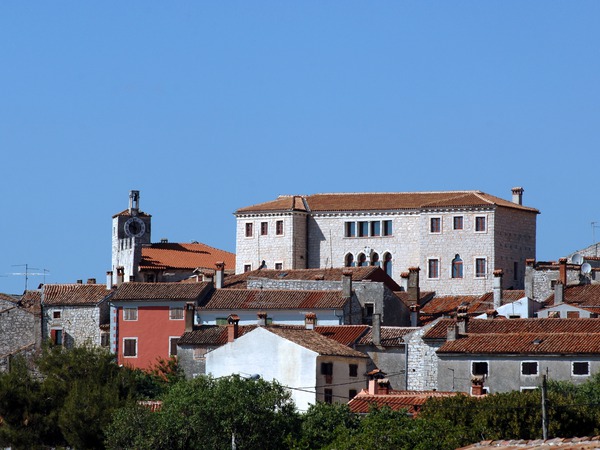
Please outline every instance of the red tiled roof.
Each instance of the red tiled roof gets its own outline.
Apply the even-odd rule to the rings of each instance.
[[[210,268],[214,269],[217,262],[225,262],[225,268],[235,269],[235,254],[222,250],[217,249],[201,243],[155,243],[148,247],[142,247],[142,258],[140,264],[140,270],[147,270],[184,269],[206,268]]]
[[[338,325],[336,326],[319,326],[315,327],[315,331],[326,337],[334,340],[344,345],[351,346],[365,333],[369,330],[369,325]]]
[[[578,318],[579,319],[545,318],[528,319],[493,320],[481,319],[473,319],[468,321],[467,332],[469,335],[474,334],[493,334],[528,333],[596,333],[600,334],[600,319]],[[447,335],[447,327],[456,323],[455,319],[441,319],[425,333],[423,339],[445,339]]]
[[[566,303],[582,307],[600,307],[600,284],[588,284],[584,285],[566,286],[564,293],[564,303]],[[554,294],[551,294],[546,301],[547,304],[554,305]]]
[[[369,412],[372,405],[380,408],[386,406],[395,411],[406,409],[409,414],[416,414],[429,398],[436,397],[444,397],[461,395],[455,392],[429,391],[392,391],[388,394],[370,395],[367,390],[363,390],[348,402],[348,406],[353,413],[365,414]]]
[[[90,306],[97,305],[108,297],[112,290],[108,290],[104,284],[45,284],[42,289],[43,304],[47,306]]]
[[[544,440],[539,439],[533,440],[515,440],[511,439],[505,440],[491,440],[483,441],[463,447],[456,450],[597,450],[600,446],[600,436],[592,437],[555,438]]]
[[[495,334],[491,333],[481,334],[468,334],[453,341],[446,341],[436,353],[497,354],[600,354],[600,325],[597,332],[593,333],[554,332],[548,333],[539,332],[535,333],[524,332]]]
[[[25,309],[31,312],[41,312],[41,290],[26,290],[18,304]]]
[[[416,330],[418,328],[408,327],[404,327],[382,326],[380,331],[381,335],[381,345],[385,347],[390,347],[402,345],[404,344],[402,338],[408,334]],[[372,327],[369,327],[369,330],[363,335],[360,338],[356,343],[358,345],[372,345]]]
[[[395,296],[399,298],[405,305],[409,306],[415,303],[410,297],[410,294],[406,291],[394,291]],[[434,296],[436,292],[430,291],[421,291],[420,294],[420,300],[419,298],[420,303],[428,303]]]
[[[247,207],[241,208],[236,211],[236,214],[240,213],[262,211],[268,212],[269,211],[306,211],[306,209],[303,200],[307,196],[301,196],[281,195],[276,200],[265,202]]]
[[[524,206],[478,191],[448,191],[444,192],[380,193],[346,193],[316,194],[303,197],[306,201],[311,212],[339,211],[372,211],[409,210],[433,208],[449,208],[481,206],[486,207],[492,207],[497,206],[523,210],[534,213],[540,213],[537,209]],[[284,211],[291,210],[291,197],[280,197],[276,200],[238,209],[235,214],[275,211]]]
[[[126,209],[112,216],[114,218],[120,216],[131,216],[129,209]],[[137,216],[144,217],[150,217],[152,216],[148,214],[138,210],[137,215]]]
[[[8,294],[2,293],[0,293],[0,300],[4,300],[15,303],[18,301],[18,300],[19,299],[14,296]]]
[[[304,328],[278,327],[272,326],[262,327],[268,331],[303,347],[325,356],[343,356],[361,358],[368,358],[365,354],[350,348],[332,339],[326,337],[313,330],[309,330]]]
[[[202,309],[226,309],[230,310],[251,309],[341,309],[349,299],[344,298],[341,291],[311,291],[289,290],[258,290],[236,289],[216,289],[206,301],[201,304]]]
[[[217,346],[224,345],[228,340],[228,333],[226,325],[203,325],[194,327],[194,331],[184,333],[178,341],[178,345],[204,345]],[[243,335],[255,329],[258,325],[240,325],[238,328],[238,337]]]
[[[149,300],[185,300],[192,301],[198,299],[211,289],[211,283],[206,282],[194,283],[154,283],[128,282],[120,285],[116,290],[111,300],[116,301]]]
[[[240,274],[225,277],[223,287],[226,288],[245,288],[248,280],[252,278],[280,279],[281,280],[304,280],[308,281],[312,280],[321,279],[327,281],[341,281],[343,272],[347,271],[351,273],[353,281],[367,281],[383,282],[387,287],[393,291],[398,291],[402,288],[380,268],[373,266],[367,267],[339,268],[303,269],[285,270],[259,269]]]

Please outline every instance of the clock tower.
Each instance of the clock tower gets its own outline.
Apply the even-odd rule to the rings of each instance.
[[[137,279],[143,246],[151,244],[151,215],[142,212],[139,208],[139,203],[140,195],[138,190],[132,190],[129,194],[129,208],[113,216],[112,225],[112,264],[113,284],[117,284],[118,281],[142,281]]]

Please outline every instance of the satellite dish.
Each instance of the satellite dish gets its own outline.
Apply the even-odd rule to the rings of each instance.
[[[577,253],[574,253],[572,257],[572,263],[578,265],[579,265],[583,264],[584,260],[583,256],[581,254]]]
[[[581,272],[584,274],[588,274],[591,272],[592,268],[590,264],[589,263],[585,263],[581,265]]]

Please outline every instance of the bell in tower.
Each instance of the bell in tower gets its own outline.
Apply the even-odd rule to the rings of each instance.
[[[129,213],[134,216],[138,214],[139,210],[139,191],[137,190],[131,190],[129,196]]]

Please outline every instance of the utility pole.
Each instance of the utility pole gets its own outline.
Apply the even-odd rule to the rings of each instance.
[[[542,429],[543,439],[546,440],[548,439],[548,430],[547,407],[547,377],[545,373],[542,378],[541,400],[542,404]]]

